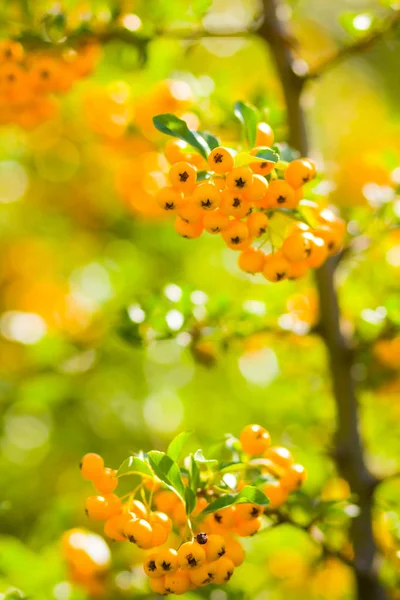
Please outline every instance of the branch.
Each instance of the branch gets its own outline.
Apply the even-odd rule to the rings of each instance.
[[[338,50],[335,54],[320,62],[320,64],[312,68],[305,76],[305,80],[316,79],[346,59],[359,54],[371,48],[378,42],[385,38],[388,34],[394,31],[400,23],[400,10],[396,10],[384,23],[382,27],[371,32],[353,44],[345,46]]]

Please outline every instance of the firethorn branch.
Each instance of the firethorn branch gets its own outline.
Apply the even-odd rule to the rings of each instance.
[[[336,459],[340,473],[349,483],[353,492],[357,495],[360,509],[360,516],[353,520],[352,533],[352,541],[354,548],[354,567],[357,583],[358,599],[363,600],[384,600],[388,597],[376,574],[376,562],[377,550],[372,530],[372,507],[375,479],[369,472],[364,460],[364,446],[359,429],[359,417],[354,378],[352,372],[352,359],[351,342],[343,334],[340,322],[340,312],[335,282],[335,263],[331,258],[317,272],[316,279],[319,296],[321,327],[322,337],[326,346],[331,370],[333,391],[337,410]],[[291,47],[287,43],[288,36],[285,25],[278,19],[280,0],[264,0],[264,23],[259,32],[270,48],[281,82],[286,103],[291,144],[306,156],[308,151],[308,141],[306,121],[301,101],[304,80],[293,70],[294,58]],[[371,39],[366,47],[372,44]]]

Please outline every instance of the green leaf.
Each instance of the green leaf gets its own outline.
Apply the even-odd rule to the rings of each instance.
[[[189,485],[195,494],[200,486],[200,471],[197,463],[193,455],[190,456],[189,471]]]
[[[225,494],[212,503],[200,513],[205,515],[210,514],[220,509],[240,503],[247,503],[247,502],[261,506],[267,506],[270,502],[267,496],[262,491],[255,487],[251,486],[245,486],[238,494]]]
[[[256,136],[257,126],[259,119],[259,115],[257,109],[253,106],[247,103],[241,101],[237,101],[234,107],[234,112],[235,116],[239,119],[243,126],[245,138],[251,148],[254,147]]]
[[[206,160],[210,151],[210,149],[203,136],[194,131],[189,129],[186,122],[172,114],[167,113],[165,114],[160,114],[154,117],[153,118],[153,123],[157,130],[167,135],[181,139],[197,150]]]
[[[197,174],[196,180],[199,181],[203,181],[208,180],[211,176],[209,172],[207,171],[198,171]]]
[[[150,451],[148,455],[149,462],[154,472],[161,481],[169,488],[173,491],[185,502],[185,487],[182,480],[179,467],[176,462],[171,459],[167,454],[159,451]]]
[[[125,460],[119,468],[117,472],[117,477],[127,475],[133,474],[137,474],[145,476],[154,479],[154,474],[150,467],[146,461],[136,456],[131,456]]]
[[[217,147],[220,146],[220,142],[218,138],[211,133],[206,131],[200,131],[196,133],[201,136],[205,141],[210,149],[212,150]]]
[[[173,439],[169,445],[167,450],[167,454],[172,460],[177,461],[179,460],[184,447],[189,438],[193,435],[191,431],[186,431],[179,434]]]
[[[269,162],[276,163],[278,162],[280,157],[278,153],[274,150],[270,148],[265,148],[256,153],[256,159],[260,159],[260,161],[257,160],[256,162]]]
[[[185,487],[185,498],[186,512],[188,516],[192,513],[196,506],[196,495],[194,491],[189,487]]]

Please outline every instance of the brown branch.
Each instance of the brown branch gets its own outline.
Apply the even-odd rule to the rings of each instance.
[[[329,70],[350,57],[357,55],[371,48],[378,42],[384,39],[387,35],[395,30],[400,24],[400,10],[396,10],[384,23],[380,28],[374,30],[353,44],[342,47],[334,54],[321,62],[310,70],[305,76],[306,80],[314,79],[319,77]]]
[[[361,515],[353,520],[351,532],[355,555],[354,564],[359,600],[386,600],[387,596],[375,570],[375,559],[377,552],[372,530],[372,498],[375,480],[367,469],[364,459],[363,441],[360,434],[358,408],[352,371],[352,360],[351,341],[344,337],[340,324],[340,313],[334,279],[335,263],[334,259],[330,259],[317,271],[316,280],[319,296],[322,337],[325,343],[330,365],[333,392],[337,413],[336,444],[336,458],[339,470],[357,496]],[[304,155],[308,154],[308,143],[305,116],[300,103],[304,80],[294,72],[293,66],[295,58],[287,41],[289,37],[284,24],[278,19],[280,0],[263,0],[265,18],[260,33],[269,46],[281,83],[286,104],[290,134],[290,143]]]

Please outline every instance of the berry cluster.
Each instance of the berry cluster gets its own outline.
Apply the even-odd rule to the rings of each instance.
[[[82,529],[76,528],[65,532],[61,541],[62,552],[67,564],[69,576],[70,580],[77,583],[86,589],[89,594],[94,596],[100,595],[104,590],[104,580],[110,566],[110,562],[111,554],[108,546],[102,537],[92,532]]]
[[[245,153],[218,145],[209,152],[206,160],[183,141],[177,140],[166,145],[165,155],[171,166],[169,173],[169,183],[156,194],[156,201],[160,207],[175,214],[174,226],[177,233],[186,238],[198,238],[205,231],[211,234],[219,234],[230,249],[240,252],[238,263],[241,270],[251,274],[262,273],[267,280],[275,282],[288,278],[296,279],[305,275],[310,268],[319,268],[328,257],[340,249],[345,231],[344,222],[328,209],[320,209],[316,203],[303,199],[303,186],[315,177],[316,169],[313,162],[306,158],[295,159],[289,163],[278,160],[277,148],[270,149],[275,140],[273,132],[267,123],[260,122],[257,126],[255,146]],[[281,238],[277,243],[273,228],[273,218],[278,212],[286,214],[289,219],[284,231],[278,234]]]
[[[104,521],[104,534],[114,541],[129,541],[148,553],[143,560],[143,567],[154,593],[165,595],[172,593],[179,594],[212,583],[220,585],[227,583],[246,555],[238,538],[256,535],[263,525],[263,514],[272,513],[284,504],[290,493],[298,489],[307,477],[303,466],[295,463],[288,449],[270,445],[270,436],[264,428],[258,425],[247,425],[241,433],[239,439],[227,438],[226,450],[231,454],[232,461],[206,460],[197,453],[185,458],[182,466],[165,454],[155,451],[129,458],[127,469],[122,465],[118,473],[104,466],[104,460],[97,454],[84,455],[81,465],[82,475],[93,483],[99,494],[86,499],[86,515],[95,520]],[[122,475],[139,475],[139,483],[133,491],[119,497],[114,492]],[[179,475],[174,474],[176,489],[168,474],[175,469]],[[159,466],[165,463],[167,467],[166,475]],[[163,460],[154,462],[153,453]]]
[[[33,128],[55,115],[57,106],[52,95],[64,93],[69,90],[75,81],[85,76],[91,72],[97,60],[99,51],[98,46],[92,43],[82,43],[75,49],[68,49],[61,54],[47,51],[26,51],[21,43],[11,40],[0,41],[0,124],[15,123],[27,129]]]

